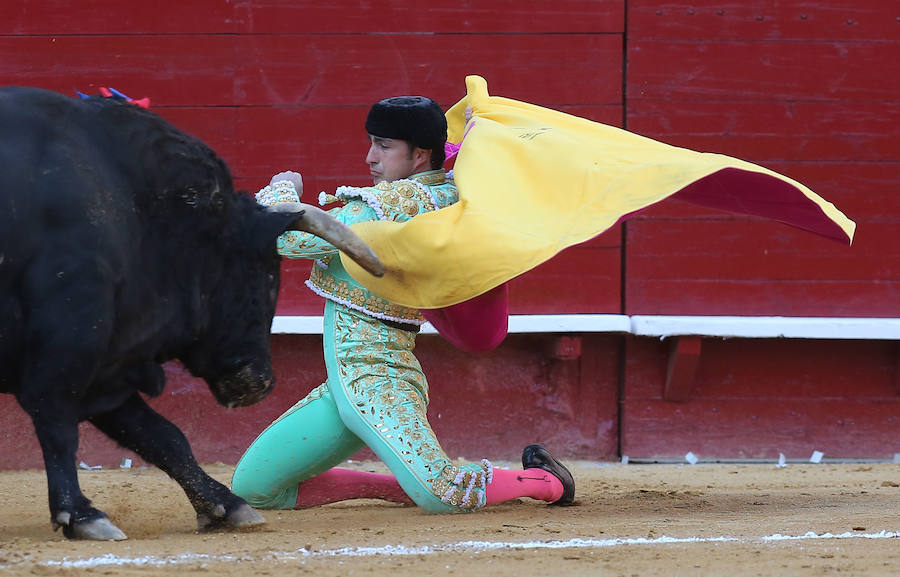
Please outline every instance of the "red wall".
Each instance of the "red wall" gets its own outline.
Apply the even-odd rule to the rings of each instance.
[[[493,93],[548,106],[697,150],[721,152],[765,165],[802,181],[844,210],[860,227],[850,248],[777,224],[698,209],[674,201],[664,203],[513,281],[511,312],[736,315],[900,316],[900,198],[896,191],[900,178],[900,46],[893,8],[879,0],[796,2],[681,2],[598,0],[455,2],[436,0],[422,4],[333,2],[328,7],[285,1],[223,0],[145,4],[109,0],[49,1],[4,5],[0,26],[0,84],[35,85],[71,94],[110,85],[134,97],[150,96],[154,110],[210,143],[228,162],[240,187],[255,191],[276,171],[292,168],[303,172],[309,197],[340,184],[366,184],[364,116],[371,102],[391,94],[426,93],[447,107],[463,96],[465,74],[482,74]],[[437,337],[423,336],[418,349],[433,389],[431,419],[451,455],[515,458],[522,445],[541,440],[565,455],[588,458],[676,458],[691,450],[704,458],[804,457],[815,448],[833,456],[887,458],[900,449],[894,438],[900,411],[896,342],[704,340],[692,397],[678,404],[663,399],[669,345],[650,339],[610,335],[513,335],[492,355],[471,356],[454,350]],[[230,412],[216,406],[202,384],[169,364],[170,386],[154,404],[185,430],[201,460],[234,462],[255,433],[324,377],[319,342],[313,336],[275,336],[278,392],[258,406]],[[0,399],[5,432],[0,434],[0,467],[39,466],[40,456],[24,416],[9,396]],[[322,303],[302,286],[309,265],[287,262],[279,314],[320,314]],[[87,462],[117,463],[123,452],[85,426],[81,453]]]
[[[772,223],[695,210],[692,206],[666,203],[626,224],[626,312],[633,314],[725,314],[823,316],[900,316],[900,195],[896,194],[900,176],[900,48],[896,6],[876,0],[797,2],[629,2],[626,96],[627,128],[679,146],[728,154],[758,163],[800,180],[837,205],[859,225],[852,248],[824,242],[805,233]]]

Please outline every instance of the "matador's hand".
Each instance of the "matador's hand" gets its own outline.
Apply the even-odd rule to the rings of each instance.
[[[290,182],[294,185],[298,195],[298,197],[302,196],[303,186],[302,176],[299,172],[291,171],[285,171],[274,175],[270,181],[270,185],[280,181],[286,181]]]

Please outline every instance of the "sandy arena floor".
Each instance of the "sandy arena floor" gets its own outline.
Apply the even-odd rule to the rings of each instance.
[[[578,482],[577,507],[548,507],[533,501],[516,501],[467,516],[432,516],[413,508],[372,501],[355,501],[302,511],[263,512],[268,522],[264,528],[242,533],[196,534],[193,512],[179,487],[156,469],[81,471],[83,490],[130,536],[125,542],[69,542],[50,528],[43,471],[0,472],[0,575],[170,575],[174,573],[234,576],[259,575],[279,576],[412,575],[570,576],[585,575],[635,576],[666,575],[755,576],[900,575],[900,464],[792,464],[780,469],[773,464],[625,465],[578,463],[572,468]],[[206,469],[228,484],[232,468],[213,464]],[[380,470],[380,464],[355,464],[368,470]]]

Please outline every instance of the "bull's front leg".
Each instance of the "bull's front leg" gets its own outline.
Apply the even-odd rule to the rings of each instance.
[[[202,470],[196,461],[186,438],[176,426],[149,407],[140,395],[136,393],[116,409],[91,418],[91,422],[107,435],[123,446],[135,452],[145,460],[163,470],[181,486],[187,495],[197,514],[199,530],[220,528],[241,528],[259,525],[265,522],[264,518],[225,486],[212,478]]]

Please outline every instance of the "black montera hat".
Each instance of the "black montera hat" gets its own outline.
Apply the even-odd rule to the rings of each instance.
[[[419,148],[442,151],[447,138],[447,124],[443,111],[437,103],[429,98],[418,96],[400,96],[381,100],[373,105],[366,120],[365,127],[367,132],[375,136],[409,141]]]

